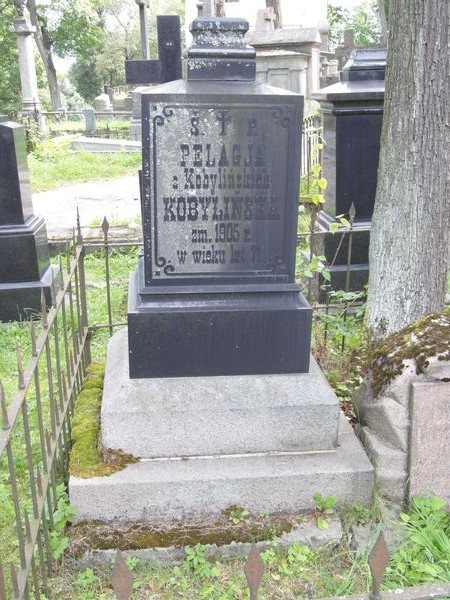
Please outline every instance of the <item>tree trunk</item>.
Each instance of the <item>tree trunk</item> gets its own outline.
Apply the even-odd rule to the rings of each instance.
[[[35,39],[44,67],[49,88],[52,106],[52,110],[56,111],[62,108],[62,104],[60,95],[59,86],[57,79],[56,72],[51,51],[51,43],[46,26],[38,16],[35,0],[27,0],[27,5],[30,15],[32,25],[36,28]]]
[[[374,335],[383,335],[400,329],[425,314],[443,309],[445,298],[450,220],[450,140],[449,117],[450,68],[448,34],[450,27],[449,11],[442,10],[442,0],[392,0],[391,5],[385,97],[377,191],[371,233],[368,308],[368,324]]]
[[[385,47],[387,45],[388,33],[387,17],[386,16],[385,0],[377,0],[379,14],[380,22],[381,33],[380,40],[381,45]]]

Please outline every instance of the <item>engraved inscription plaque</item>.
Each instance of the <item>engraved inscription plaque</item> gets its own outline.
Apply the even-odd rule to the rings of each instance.
[[[143,174],[144,190],[143,219],[146,285],[168,285],[188,282],[217,283],[235,281],[293,281],[298,179],[298,152],[296,148],[300,129],[301,100],[294,96],[287,101],[265,96],[263,101],[249,103],[244,99],[217,102],[218,98],[195,97],[171,98],[154,96],[144,98],[143,114],[144,120]]]

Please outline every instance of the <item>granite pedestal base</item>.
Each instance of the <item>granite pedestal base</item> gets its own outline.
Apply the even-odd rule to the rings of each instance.
[[[33,215],[22,224],[0,225],[0,320],[5,322],[30,318],[31,314],[41,312],[41,291],[44,290],[47,306],[52,304],[52,279],[57,282],[59,275],[59,268],[50,265],[49,259],[46,226],[43,218]]]
[[[310,352],[311,324],[311,308],[301,295],[296,284],[279,284],[235,286],[219,286],[215,289],[196,286],[186,287],[176,293],[170,286],[140,289],[141,273],[138,267],[130,277],[128,312],[128,329],[131,378],[187,377],[278,373],[297,373],[308,372]]]
[[[42,291],[44,292],[45,300],[47,306],[51,306],[53,290],[52,281],[57,289],[59,278],[59,267],[50,265],[39,280],[22,282],[8,283],[0,283],[0,321],[5,322],[29,319],[32,315],[41,314],[41,297]]]
[[[230,504],[238,504],[254,512],[295,512],[313,508],[313,492],[318,491],[327,496],[335,495],[340,503],[360,501],[367,505],[371,498],[373,469],[347,421],[340,414],[338,400],[313,360],[309,373],[299,374],[190,378],[130,379],[127,372],[128,353],[126,331],[121,331],[112,337],[109,343],[102,411],[102,441],[105,446],[113,446],[140,456],[140,461],[111,476],[82,479],[70,477],[70,502],[77,507],[77,519],[84,520],[157,522],[216,516]]]
[[[325,256],[328,265],[332,265],[329,269],[331,278],[329,282],[325,281],[322,276],[318,277],[319,288],[318,297],[320,302],[326,302],[326,294],[321,286],[328,285],[333,290],[345,290],[347,285],[347,271],[349,274],[348,291],[362,291],[368,282],[369,270],[370,220],[355,222],[351,236],[350,257],[349,252],[350,234],[344,229],[333,234],[329,233],[319,237],[319,246],[316,250],[316,254]],[[318,226],[321,231],[330,232],[329,225],[335,221],[333,217],[322,211],[318,218]],[[347,261],[351,262],[347,267]]]

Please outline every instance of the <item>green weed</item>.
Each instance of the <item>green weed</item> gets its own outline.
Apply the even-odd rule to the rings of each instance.
[[[316,519],[317,525],[319,529],[327,529],[330,525],[331,517],[334,513],[334,507],[337,501],[337,498],[333,496],[326,497],[321,495],[321,494],[317,492],[313,494],[313,498],[315,507]]]
[[[417,497],[412,499],[409,513],[402,513],[401,518],[407,533],[408,537],[396,553],[392,556],[385,583],[386,587],[412,586],[436,582],[450,582],[450,513],[445,510],[445,501],[433,496]]]
[[[220,569],[212,564],[206,557],[205,548],[202,544],[197,544],[193,547],[188,547],[184,548],[186,557],[183,566],[185,571],[190,572],[190,571],[202,579],[217,578],[220,574]]]
[[[139,152],[131,153],[122,152],[99,154],[84,152],[76,153],[69,150],[50,154],[47,150],[39,159],[32,155],[28,156],[32,190],[36,192],[54,189],[72,183],[77,183],[114,178],[129,174],[136,174],[141,162],[141,156]]]

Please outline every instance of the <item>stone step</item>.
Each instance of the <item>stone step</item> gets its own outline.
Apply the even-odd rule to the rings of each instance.
[[[107,477],[80,479],[71,477],[69,485],[71,503],[77,507],[77,520],[128,521],[158,522],[213,517],[234,503],[256,513],[296,512],[313,508],[313,493],[318,492],[325,496],[336,496],[340,504],[359,501],[367,505],[371,502],[373,469],[348,422],[342,416],[340,424],[339,444],[335,452],[264,454],[147,460],[127,466],[124,470]]]
[[[311,359],[310,373],[283,375],[241,375],[218,377],[184,377],[157,379],[130,379],[128,373],[128,351],[126,329],[113,335],[109,343],[101,416],[103,445],[107,448],[115,448],[142,458],[256,453],[277,451],[290,452],[332,450],[336,447],[339,421],[339,401],[315,362]]]
[[[361,432],[363,441],[374,466],[378,469],[405,470],[407,459],[406,452],[393,447],[380,438],[373,430],[367,427],[363,427]]]
[[[126,329],[116,333],[109,341],[101,416],[102,430],[102,442],[105,447],[119,449],[142,458],[258,453],[281,451],[295,452],[332,450],[336,447],[339,421],[339,401],[312,357],[309,373],[275,375],[257,375],[147,379],[130,379],[128,372],[128,350]]]

